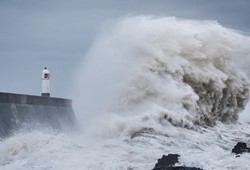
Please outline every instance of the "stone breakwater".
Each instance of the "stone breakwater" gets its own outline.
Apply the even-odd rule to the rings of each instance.
[[[47,127],[59,130],[62,130],[67,127],[73,126],[75,121],[76,121],[74,111],[72,107],[72,100],[68,99],[57,98],[36,96],[20,94],[6,93],[0,93],[0,138],[3,138],[9,136],[14,132],[20,129],[25,127],[32,128],[41,126],[43,127]]]

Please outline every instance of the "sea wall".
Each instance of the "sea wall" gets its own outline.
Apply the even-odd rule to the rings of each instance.
[[[59,130],[62,130],[67,127],[72,127],[75,122],[75,115],[72,106],[72,100],[68,99],[57,98],[37,96],[19,94],[5,93],[0,93],[0,138],[6,137],[10,135],[16,131],[22,128],[47,127]]]

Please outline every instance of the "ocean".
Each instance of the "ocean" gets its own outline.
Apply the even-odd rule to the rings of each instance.
[[[137,16],[124,18],[106,24],[100,31],[77,73],[74,86],[74,106],[78,122],[77,128],[71,131],[59,132],[46,128],[23,129],[6,139],[0,140],[0,170],[50,170],[86,170],[146,170],[153,169],[156,162],[164,154],[174,153],[180,155],[179,165],[197,167],[207,170],[237,169],[242,170],[250,169],[250,154],[242,154],[239,158],[230,152],[237,142],[246,142],[250,147],[250,125],[239,119],[240,114],[244,111],[249,99],[249,82],[246,72],[250,62],[250,38],[238,31],[223,27],[215,21],[186,20],[169,17]]]

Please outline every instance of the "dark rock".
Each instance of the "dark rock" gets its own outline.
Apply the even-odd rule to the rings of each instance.
[[[238,154],[242,154],[244,152],[250,152],[250,148],[247,148],[247,147],[246,143],[242,142],[239,142],[235,145],[237,146],[234,146],[233,150],[232,148],[232,153]]]
[[[178,163],[178,158],[181,156],[177,154],[168,154],[167,156],[165,155],[160,159],[158,159],[158,161],[155,166],[153,170],[202,170],[199,168],[192,167],[180,166],[175,166],[176,163]]]
[[[161,159],[158,159],[158,162],[155,166],[155,168],[159,167],[168,166],[174,166],[177,162],[178,164],[178,157],[181,155],[175,154],[169,154],[166,156],[167,155],[163,155]]]
[[[176,166],[174,167],[166,167],[154,169],[152,170],[201,170],[203,169],[191,167],[180,166]]]

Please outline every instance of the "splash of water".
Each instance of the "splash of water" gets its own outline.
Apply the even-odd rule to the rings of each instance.
[[[230,154],[233,146],[240,140],[249,143],[249,132],[250,126],[246,124],[223,124],[237,121],[238,114],[245,106],[248,100],[249,84],[245,75],[235,67],[239,65],[247,65],[250,52],[249,48],[250,42],[249,37],[243,36],[232,30],[224,28],[215,22],[207,21],[191,21],[172,18],[155,18],[142,16],[122,20],[113,28],[99,37],[84,61],[83,70],[79,70],[77,94],[74,102],[78,102],[76,111],[81,122],[85,127],[85,134],[57,134],[39,130],[26,133],[21,133],[0,142],[0,169],[70,169],[133,169],[143,170],[152,168],[158,158],[167,153],[177,153],[181,155],[180,165],[199,167],[203,169],[250,169],[249,161],[250,155],[243,155],[235,161],[235,155]],[[100,137],[103,140],[94,140],[85,135]],[[207,125],[213,125],[217,122],[217,126],[211,127]],[[194,125],[203,125],[209,127],[196,126]]]
[[[200,125],[207,126],[215,125],[217,121],[229,123],[237,121],[238,115],[245,107],[249,97],[249,83],[245,74],[236,68],[237,60],[243,60],[249,57],[250,49],[246,47],[250,45],[250,38],[239,34],[235,31],[223,27],[216,22],[212,21],[198,21],[182,20],[174,18],[157,18],[141,16],[122,20],[113,28],[97,39],[85,60],[83,68],[79,76],[79,83],[81,90],[80,97],[81,106],[80,111],[87,122],[93,123],[93,117],[99,117],[98,124],[102,124],[101,127],[113,126],[110,129],[116,129],[118,134],[129,128],[141,128],[150,127],[154,129],[160,126],[171,123],[172,125],[191,128],[195,125]]]

